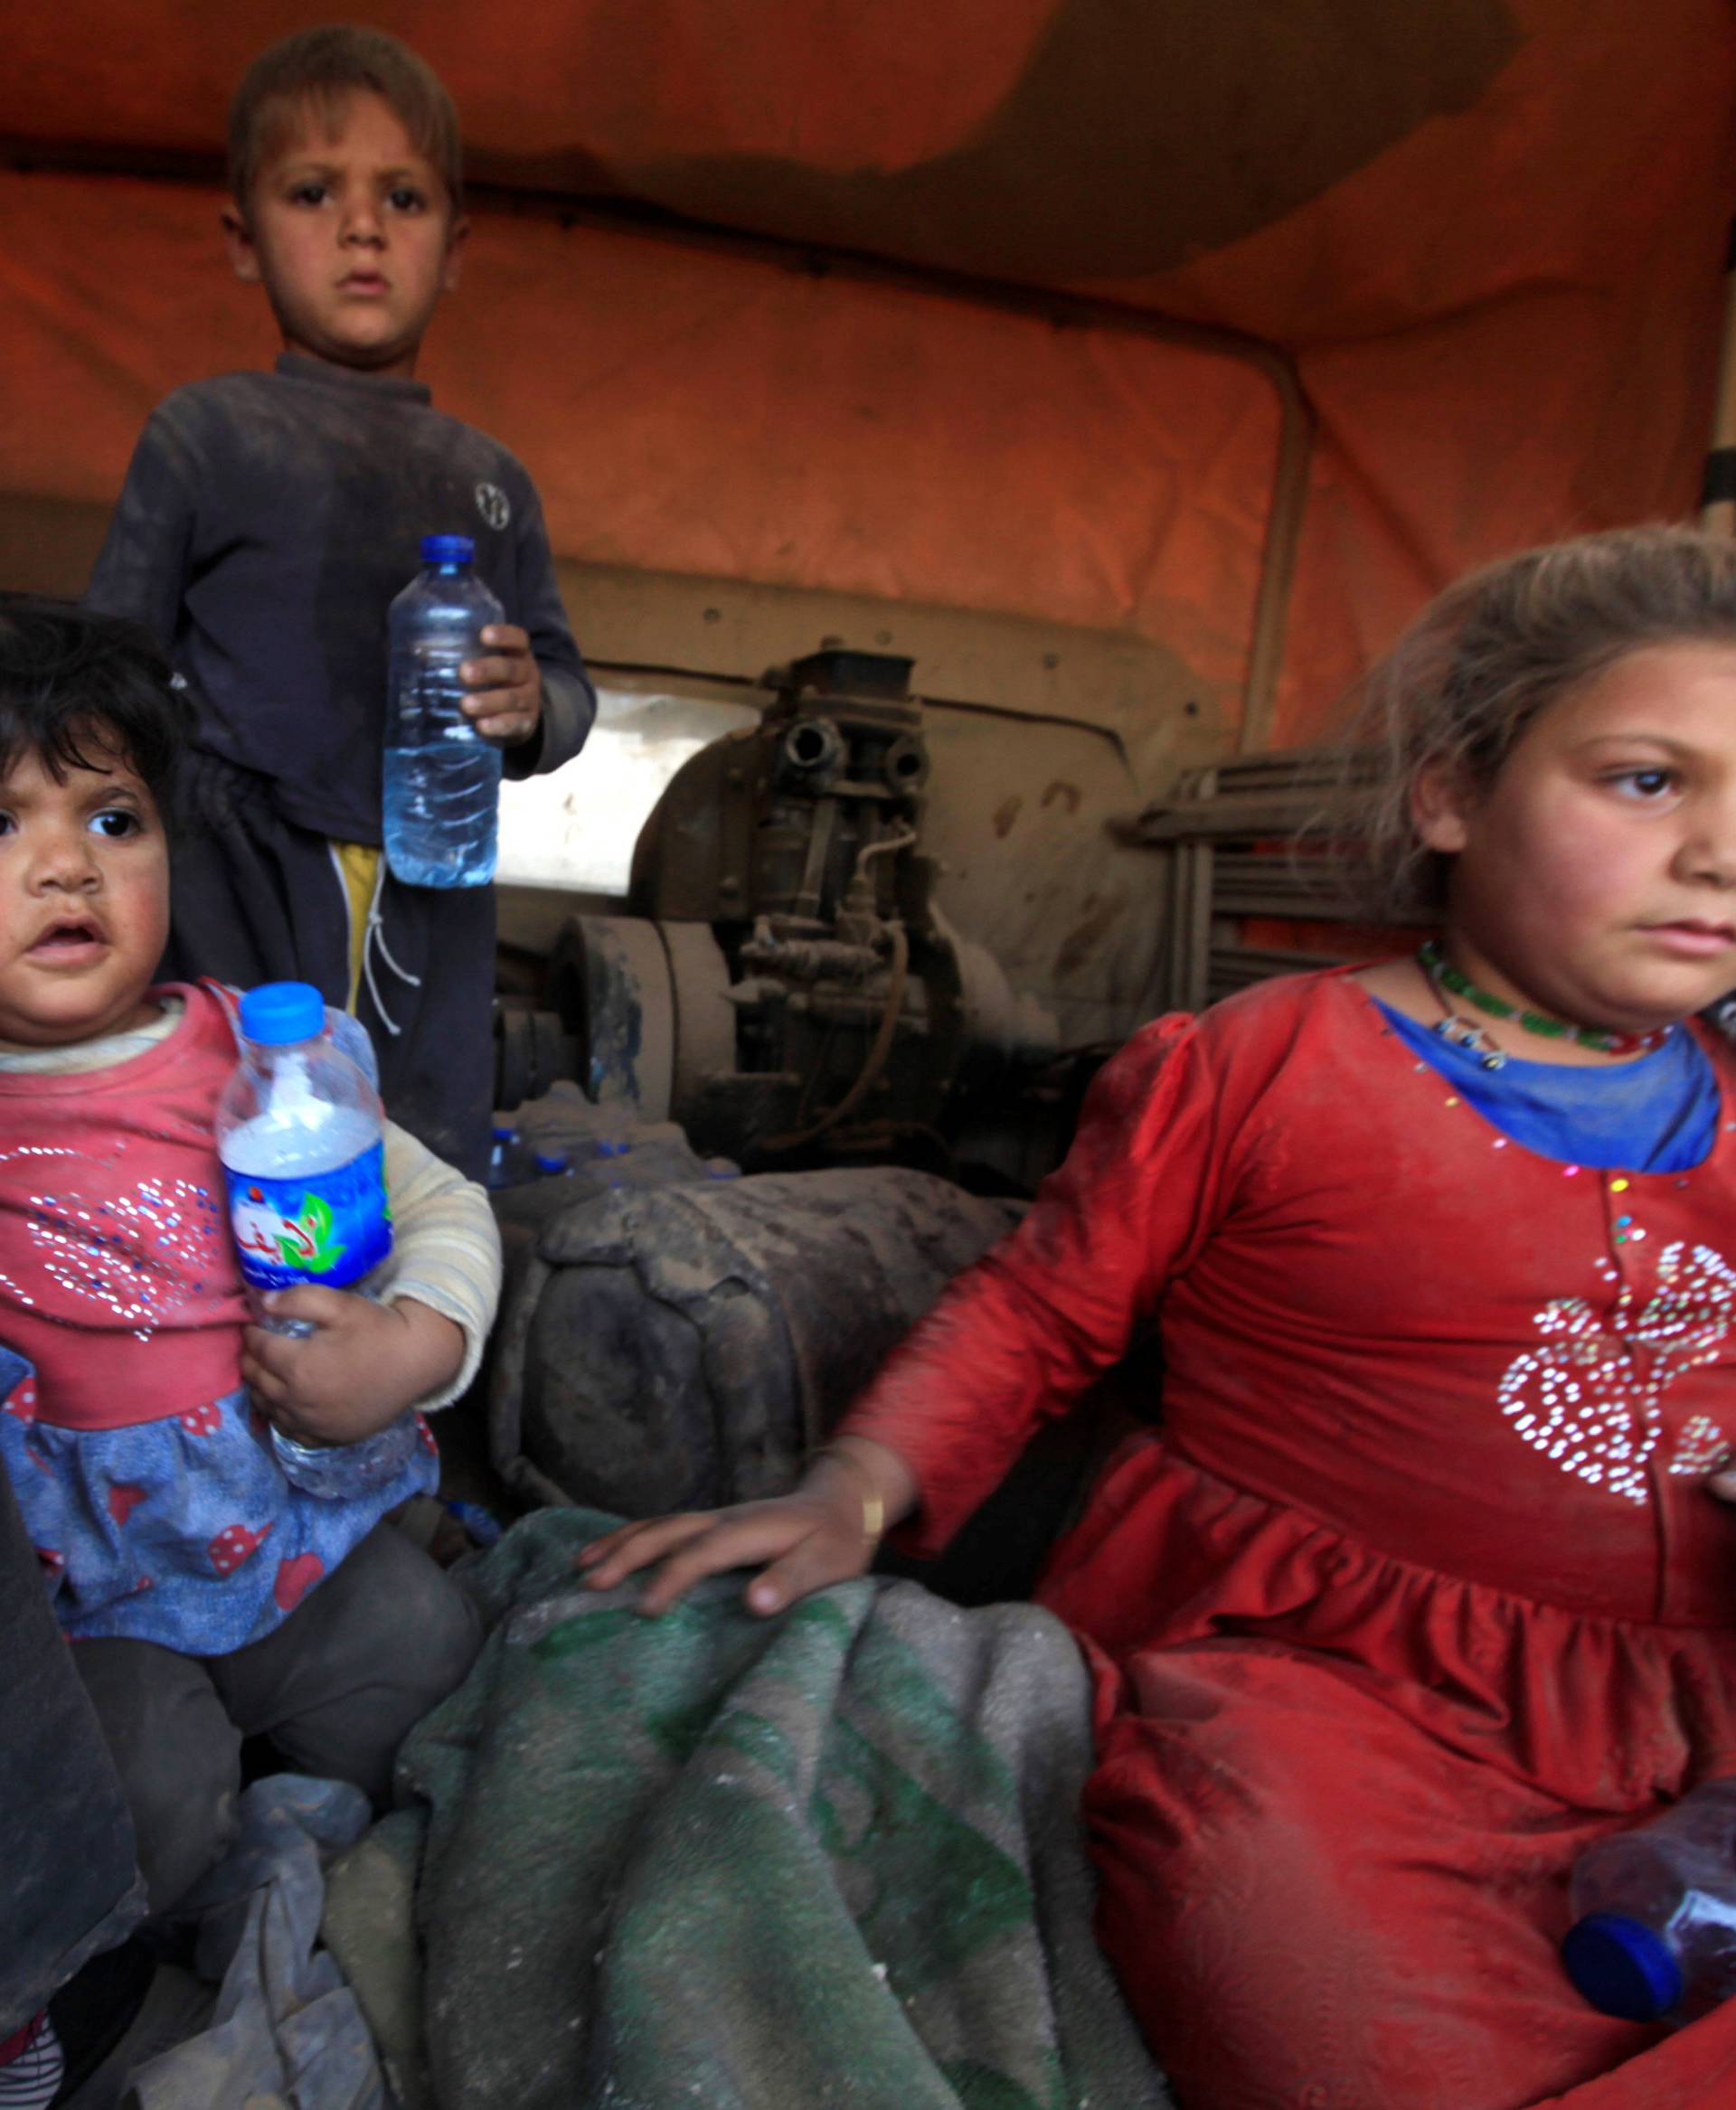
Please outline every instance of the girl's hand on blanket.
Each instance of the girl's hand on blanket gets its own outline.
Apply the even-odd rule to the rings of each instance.
[[[709,1512],[688,1512],[628,1524],[588,1545],[575,1558],[590,1588],[605,1589],[655,1564],[660,1564],[641,1594],[637,1609],[646,1615],[660,1615],[705,1576],[743,1567],[764,1568],[745,1592],[745,1602],[753,1612],[771,1615],[811,1591],[862,1575],[868,1568],[885,1523],[905,1513],[915,1502],[915,1481],[897,1455],[877,1444],[855,1441],[815,1461],[798,1489],[787,1495]]]
[[[353,1293],[310,1287],[278,1292],[263,1300],[274,1317],[309,1321],[317,1329],[310,1335],[297,1338],[251,1325],[243,1332],[242,1374],[261,1410],[286,1434],[302,1442],[334,1444],[357,1441],[384,1427],[404,1409],[448,1385],[463,1364],[464,1333],[453,1321],[409,1297],[389,1306]]]

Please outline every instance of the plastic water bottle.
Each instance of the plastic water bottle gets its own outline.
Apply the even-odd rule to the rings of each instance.
[[[1736,1992],[1736,1778],[1706,1782],[1646,1825],[1600,1841],[1586,1851],[1575,1867],[1571,1889],[1574,1923],[1562,1945],[1563,1962],[1575,1985],[1588,2001],[1607,2013],[1635,2021],[1692,2020]]]
[[[486,1550],[498,1543],[505,1529],[490,1511],[481,1505],[460,1500],[448,1500],[444,1505],[448,1513],[462,1526],[474,1546]]]
[[[524,1151],[516,1129],[509,1126],[495,1126],[493,1129],[485,1183],[488,1191],[498,1192],[521,1183],[530,1176],[524,1167]]]
[[[462,535],[429,535],[421,543],[423,571],[393,600],[390,612],[390,673],[383,785],[384,847],[390,869],[404,883],[438,889],[486,884],[494,876],[502,758],[499,747],[483,738],[463,711],[462,664],[483,654],[482,627],[505,621],[504,608],[473,571],[474,542]]]
[[[344,1287],[361,1280],[390,1255],[392,1237],[383,1173],[382,1114],[377,1092],[361,1069],[327,1034],[324,1000],[309,984],[265,984],[241,997],[241,1057],[220,1097],[215,1119],[217,1149],[224,1172],[231,1228],[244,1280],[260,1292],[306,1286]],[[409,1410],[376,1434],[347,1446],[305,1446],[272,1426],[272,1444],[288,1478],[311,1494],[349,1495],[392,1478],[410,1457],[420,1436],[417,1415]],[[302,1336],[316,1331],[307,1321],[267,1320],[271,1330]]]
[[[620,1139],[599,1138],[594,1144],[590,1173],[604,1188],[655,1187],[739,1178],[741,1169],[731,1161],[719,1157],[700,1160],[684,1141],[675,1143],[659,1139],[638,1144]]]

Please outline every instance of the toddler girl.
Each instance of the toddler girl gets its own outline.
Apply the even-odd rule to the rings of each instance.
[[[1138,1032],[1094,1084],[1072,1152],[1014,1234],[958,1281],[892,1358],[797,1491],[778,1502],[625,1527],[582,1557],[599,1587],[660,1560],[641,1603],[659,1610],[703,1572],[769,1562],[747,1595],[760,1612],[866,1567],[882,1521],[907,1514],[916,1546],[937,1549],[990,1490],[1039,1418],[1063,1410],[1156,1312],[1166,1359],[1161,1426],[1126,1445],[1048,1568],[1038,1596],[1080,1634],[1099,1673],[1099,1760],[1084,1812],[1100,1873],[1099,1935],[1187,2110],[1266,2105],[1496,2110],[1548,2101],[1594,2110],[1736,2102],[1736,2003],[1672,2036],[1584,2006],[1559,1968],[1568,1871],[1583,1848],[1736,1763],[1736,1521],[1707,1492],[1736,1435],[1736,1060],[1694,1014],[1736,985],[1736,548],[1678,530],[1612,532],[1501,562],[1443,596],[1375,679],[1360,744],[1381,761],[1363,828],[1389,898],[1433,890],[1443,936],[1415,957],[1266,982],[1194,1018],[1169,1017]]]
[[[311,1336],[295,1339],[252,1324],[232,1251],[212,1128],[216,1099],[237,1056],[229,994],[210,986],[152,987],[168,916],[167,790],[190,715],[156,647],[134,626],[43,601],[0,600],[0,1455],[127,1795],[151,1907],[171,1907],[222,1848],[245,1737],[266,1734],[298,1769],[350,1779],[382,1800],[401,1736],[464,1676],[479,1642],[475,1615],[445,1575],[382,1517],[437,1478],[432,1440],[385,1484],[325,1500],[292,1488],[274,1457],[268,1422],[307,1442],[346,1443],[456,1396],[475,1371],[498,1288],[498,1246],[485,1197],[400,1130],[387,1126],[386,1167],[397,1249],[362,1295],[309,1287],[272,1299],[281,1315],[314,1323]]]

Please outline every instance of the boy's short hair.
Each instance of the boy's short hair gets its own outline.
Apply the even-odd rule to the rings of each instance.
[[[455,219],[463,210],[462,152],[458,116],[451,97],[431,68],[402,42],[384,32],[357,24],[329,24],[296,33],[270,47],[251,62],[230,105],[227,169],[232,196],[245,216],[254,178],[286,117],[298,105],[312,103],[330,113],[344,97],[359,89],[378,94],[400,119],[416,149],[434,166],[445,184]]]
[[[0,776],[9,771],[23,752],[33,753],[58,780],[74,768],[102,768],[106,761],[123,760],[146,787],[166,827],[172,824],[175,771],[193,731],[196,714],[184,683],[150,633],[137,623],[45,598],[0,592]]]

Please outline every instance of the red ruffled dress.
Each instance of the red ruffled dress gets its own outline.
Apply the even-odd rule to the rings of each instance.
[[[1099,1671],[1099,1759],[1085,1812],[1100,1873],[1099,1935],[1187,2109],[1494,2110],[1558,2101],[1586,2110],[1736,2105],[1736,2002],[1676,2033],[1605,2019],[1580,2002],[1558,1964],[1569,1870],[1583,1846],[1736,1763],[1736,1512],[1705,1493],[1705,1473],[1736,1441],[1736,1060],[1704,1034],[1724,1099],[1711,1155],[1688,1173],[1599,1172],[1537,1154],[1497,1131],[1408,1048],[1358,984],[1340,974],[1288,978],[1142,1031],[1100,1074],[1071,1152],[1016,1233],[959,1281],[889,1362],[844,1427],[899,1451],[921,1486],[915,1541],[937,1549],[995,1484],[1039,1418],[1062,1411],[1157,1311],[1166,1360],[1162,1428],[1123,1447],[1037,1593],[1085,1639]]]

